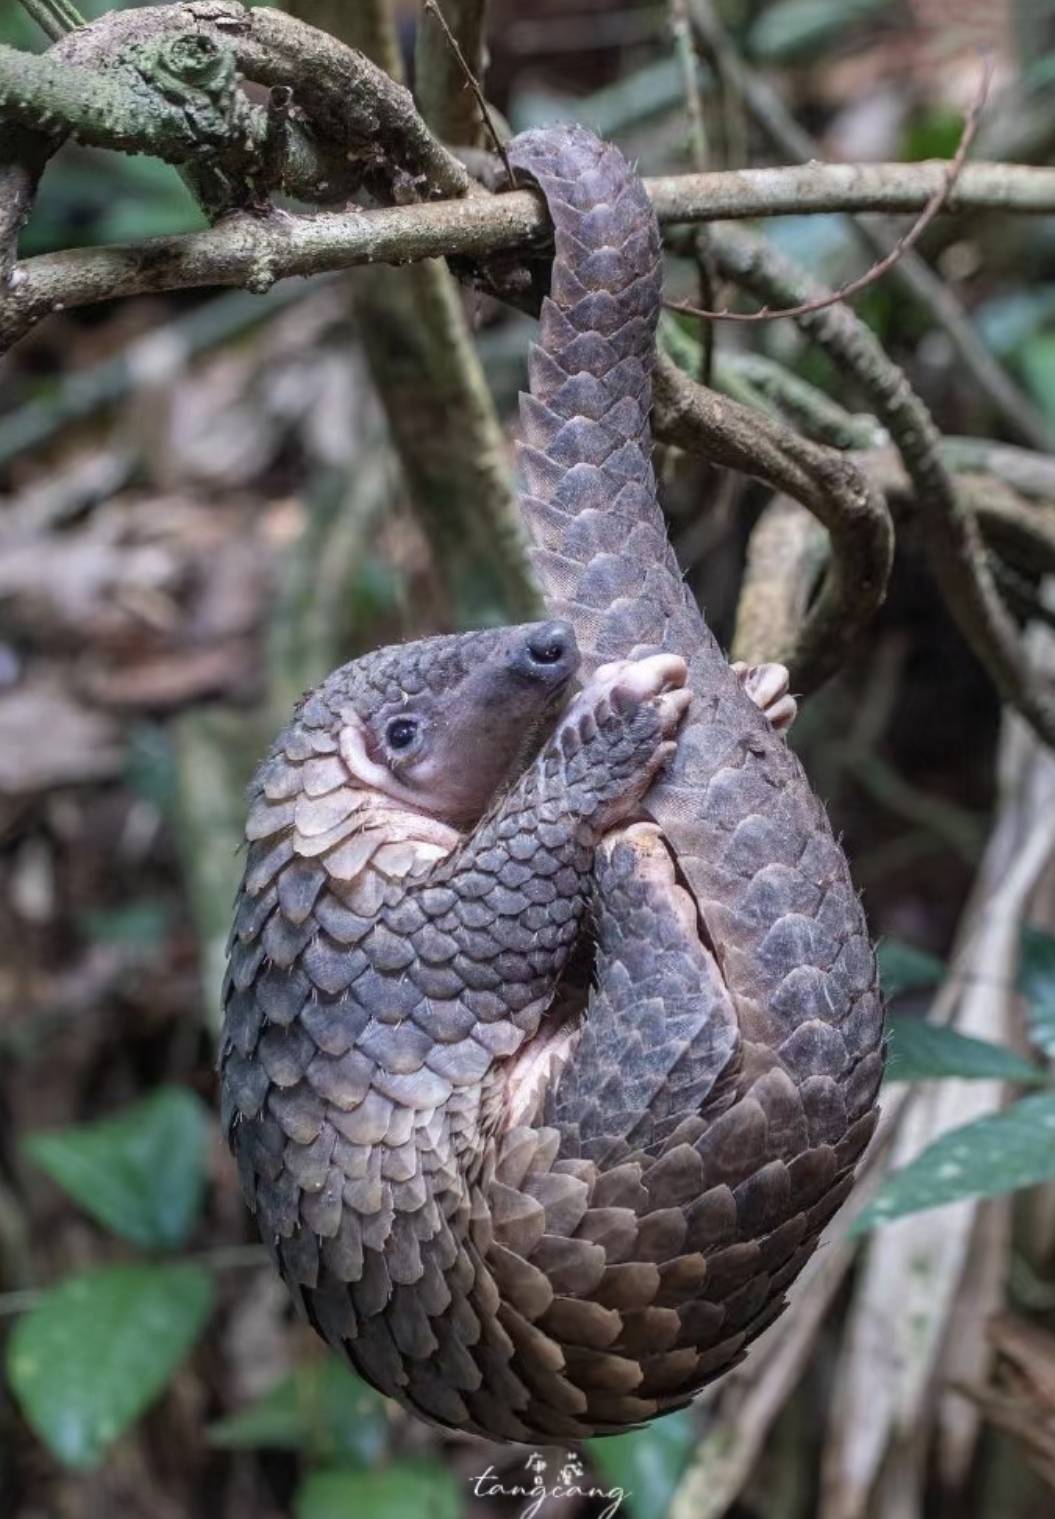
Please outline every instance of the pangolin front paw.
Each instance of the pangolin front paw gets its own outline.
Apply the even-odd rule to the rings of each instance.
[[[691,692],[686,689],[687,664],[679,655],[660,653],[637,659],[631,658],[600,665],[578,699],[587,701],[596,711],[606,703],[624,715],[642,704],[651,704],[657,716],[663,738],[672,737],[691,701]]]
[[[773,662],[750,666],[745,662],[739,660],[731,666],[746,693],[767,718],[776,732],[786,734],[797,714],[797,702],[789,689],[790,679],[787,666]]]
[[[684,687],[688,671],[684,660],[673,654],[657,654],[638,660],[617,661],[600,667],[567,711],[554,738],[563,757],[573,808],[590,824],[596,835],[630,818],[657,773],[670,758],[675,748],[673,737],[692,697]]]

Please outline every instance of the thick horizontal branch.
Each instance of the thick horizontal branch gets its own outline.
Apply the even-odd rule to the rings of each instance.
[[[498,196],[477,195],[454,200],[340,213],[230,217],[212,228],[179,236],[39,256],[21,263],[0,300],[0,341],[5,349],[51,310],[137,294],[183,288],[234,285],[260,291],[284,276],[313,274],[374,262],[404,263],[447,254],[481,258],[522,246],[547,235],[548,223],[541,201],[529,190]],[[862,166],[822,165],[654,178],[645,182],[663,224],[833,210],[918,210],[932,194],[946,167],[940,162]],[[1033,213],[1055,211],[1055,169],[977,163],[964,169],[948,209],[997,208]]]
[[[821,163],[651,178],[645,183],[662,222],[669,223],[822,212],[917,212],[941,189],[949,168],[945,159],[921,162],[854,165]],[[976,163],[965,166],[944,207],[945,213],[973,209],[998,209],[1041,214],[1055,210],[1055,169],[996,163]]]

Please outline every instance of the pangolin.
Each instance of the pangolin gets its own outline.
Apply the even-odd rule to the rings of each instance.
[[[844,855],[780,730],[791,710],[778,666],[747,672],[729,667],[683,582],[663,526],[651,466],[651,377],[661,281],[659,232],[643,187],[616,149],[575,127],[520,136],[510,158],[545,194],[557,249],[522,408],[523,509],[551,622],[428,639],[375,652],[339,669],[301,703],[252,782],[247,859],[230,946],[221,1059],[223,1124],[264,1239],[302,1312],[369,1382],[425,1420],[501,1440],[543,1442],[617,1432],[677,1407],[735,1362],[785,1305],[785,1293],[851,1186],[854,1166],[874,1126],[884,1030],[874,956]],[[578,672],[583,688],[561,709]]]

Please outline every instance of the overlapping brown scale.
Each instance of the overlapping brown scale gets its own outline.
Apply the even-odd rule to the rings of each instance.
[[[272,1083],[281,1088],[292,1087],[300,1081],[316,1054],[316,1045],[304,1029],[296,1025],[289,1027],[276,1025],[266,1028],[256,1047],[256,1055]]]
[[[291,1142],[286,1145],[283,1154],[283,1163],[304,1190],[313,1192],[321,1190],[329,1175],[337,1137],[335,1131],[328,1123],[324,1123],[317,1138],[308,1145],[301,1145]]]
[[[282,835],[275,842],[250,846],[246,872],[242,889],[251,896],[256,897],[272,883],[279,871],[293,856],[293,842],[288,836]]]
[[[265,954],[272,964],[287,970],[295,965],[304,949],[311,943],[317,932],[317,926],[310,915],[299,924],[295,924],[280,911],[275,911],[270,917],[261,934],[257,947],[262,960]]]
[[[314,857],[335,849],[352,836],[351,842],[362,847],[362,835],[353,833],[353,817],[361,805],[362,793],[344,790],[311,800],[302,794],[296,800],[294,819],[295,830],[292,837],[293,851],[304,857]],[[369,857],[369,850],[361,861],[357,861],[354,869],[334,869],[331,873],[348,880]],[[371,842],[378,845],[382,840],[380,835]]]
[[[275,801],[265,794],[260,795],[250,808],[245,827],[245,838],[251,842],[270,838],[284,830],[292,823],[296,804],[296,793],[299,789],[299,779],[296,770],[283,768],[284,785],[288,785],[290,793],[286,800]]]
[[[228,947],[228,954],[235,940],[248,944],[257,937],[278,900],[278,886],[274,880],[256,896],[246,893],[242,897],[237,908]]]

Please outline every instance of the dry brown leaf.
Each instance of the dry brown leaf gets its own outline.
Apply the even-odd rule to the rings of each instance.
[[[1028,1459],[1049,1486],[1055,1491],[1055,1335],[1010,1315],[1002,1315],[990,1323],[990,1339],[998,1357],[997,1371],[992,1383],[985,1388],[965,1387],[961,1389],[981,1410],[990,1423],[1022,1442]]]
[[[108,779],[119,772],[124,759],[119,727],[111,717],[75,700],[49,675],[28,679],[12,689],[0,692],[0,796],[25,797],[60,786]]]

